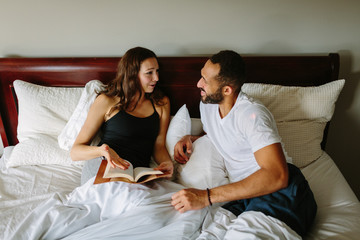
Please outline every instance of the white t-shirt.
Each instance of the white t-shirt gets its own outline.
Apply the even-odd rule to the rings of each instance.
[[[269,110],[259,102],[248,96],[244,93],[240,92],[235,104],[229,113],[223,118],[220,117],[219,108],[219,104],[208,104],[200,103],[200,112],[204,130],[207,134],[225,160],[225,165],[231,182],[239,181],[247,177],[260,169],[254,156],[254,152],[262,148],[275,143],[281,143],[281,139],[278,133],[275,121]]]

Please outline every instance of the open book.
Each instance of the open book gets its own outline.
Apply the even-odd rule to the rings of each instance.
[[[152,168],[142,167],[133,168],[133,165],[129,162],[130,166],[125,170],[118,168],[113,168],[108,164],[107,160],[103,160],[99,168],[97,175],[93,184],[97,184],[112,181],[122,181],[132,183],[142,183],[150,181],[154,179],[162,177],[163,172],[156,170]]]

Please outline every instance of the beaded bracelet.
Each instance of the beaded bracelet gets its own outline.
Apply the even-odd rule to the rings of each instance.
[[[209,188],[205,189],[207,190],[208,200],[210,204],[211,207],[212,205],[212,204],[210,196],[210,192]]]

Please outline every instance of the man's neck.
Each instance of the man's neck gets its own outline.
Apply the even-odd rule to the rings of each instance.
[[[225,96],[223,101],[220,103],[219,104],[219,113],[221,118],[222,118],[226,117],[229,112],[230,112],[232,108],[235,104],[238,96],[238,94],[231,94],[233,95]]]

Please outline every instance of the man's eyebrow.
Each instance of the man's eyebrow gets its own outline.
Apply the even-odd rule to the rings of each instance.
[[[207,82],[206,78],[204,77],[202,73],[203,71],[201,68],[201,77],[205,80],[203,81]]]

